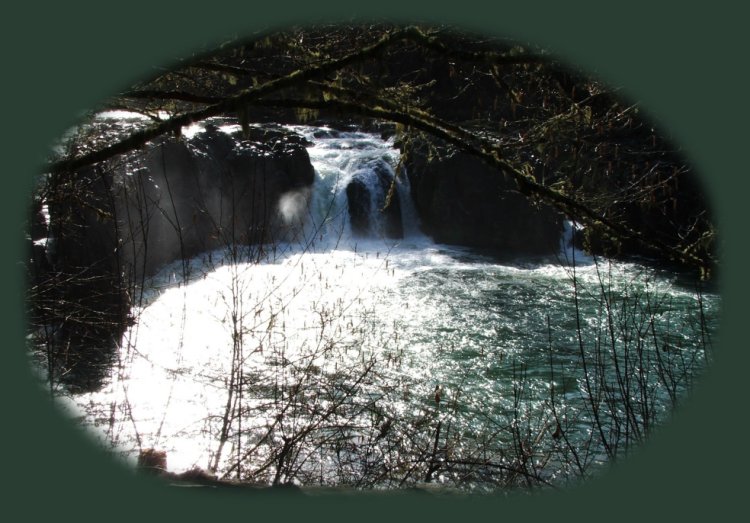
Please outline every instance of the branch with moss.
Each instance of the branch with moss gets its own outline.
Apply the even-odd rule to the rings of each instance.
[[[239,114],[241,123],[248,124],[247,110],[254,106],[279,107],[318,110],[322,109],[396,122],[426,133],[479,158],[514,180],[518,191],[527,197],[549,204],[570,217],[590,225],[602,226],[616,237],[632,240],[654,253],[678,263],[698,268],[703,272],[709,271],[714,262],[694,253],[690,248],[679,249],[644,235],[622,223],[616,222],[590,206],[556,188],[538,183],[527,164],[515,165],[505,158],[500,140],[486,137],[440,119],[399,96],[382,97],[375,88],[370,92],[364,84],[358,90],[342,87],[335,76],[350,67],[381,56],[390,48],[405,41],[451,56],[463,56],[462,52],[447,48],[434,34],[429,34],[417,27],[407,27],[388,31],[374,43],[334,59],[325,59],[274,79],[240,91],[235,95],[220,99],[181,91],[130,91],[124,96],[179,101],[209,105],[201,109],[180,114],[154,126],[137,132],[114,144],[79,156],[54,162],[46,169],[51,173],[72,172],[82,167],[100,162],[137,149],[160,136],[172,133],[179,134],[183,127],[212,117]],[[503,54],[470,53],[466,58],[488,60],[498,63]],[[515,60],[532,60],[528,56],[507,58],[511,64]]]

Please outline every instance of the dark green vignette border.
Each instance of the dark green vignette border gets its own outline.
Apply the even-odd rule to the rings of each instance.
[[[63,3],[39,6],[28,3],[5,9],[2,37],[0,128],[2,132],[0,223],[3,229],[1,334],[2,436],[2,510],[29,519],[121,520],[169,518],[183,520],[236,518],[245,522],[263,518],[316,520],[345,519],[379,520],[410,519],[453,520],[464,517],[500,520],[511,518],[564,521],[655,519],[666,515],[682,519],[719,519],[740,510],[747,471],[744,371],[748,366],[748,345],[744,330],[744,297],[750,292],[744,271],[748,177],[746,155],[748,134],[747,59],[743,52],[748,46],[744,9],[724,0],[698,4],[674,2],[498,1],[488,5],[470,0],[447,3],[381,0],[364,5],[341,1],[237,3],[221,0],[160,3],[141,1],[104,4]],[[723,313],[715,364],[689,400],[643,449],[602,477],[561,493],[463,501],[411,495],[350,496],[312,499],[285,494],[245,496],[165,488],[159,483],[137,478],[98,452],[90,438],[62,417],[32,380],[23,348],[22,292],[25,284],[21,267],[22,225],[32,177],[44,162],[47,148],[88,107],[152,71],[198,50],[208,50],[235,36],[248,36],[257,30],[318,22],[375,20],[443,22],[539,44],[614,85],[624,86],[624,95],[640,101],[649,114],[682,147],[703,180],[713,203],[721,240]]]

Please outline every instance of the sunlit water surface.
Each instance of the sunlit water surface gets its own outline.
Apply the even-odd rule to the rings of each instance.
[[[249,248],[234,257],[220,250],[191,259],[186,272],[179,261],[167,267],[145,288],[143,306],[133,311],[138,321],[124,336],[117,366],[103,391],[69,397],[66,403],[98,438],[131,461],[142,448],[166,450],[169,471],[180,472],[196,467],[230,477],[260,481],[284,480],[305,483],[399,486],[425,477],[409,478],[404,456],[445,460],[432,479],[448,484],[463,484],[449,464],[481,460],[512,467],[527,449],[544,481],[561,481],[576,474],[576,459],[593,466],[606,460],[606,449],[598,436],[604,432],[618,452],[637,435],[622,437],[632,416],[641,427],[648,416],[662,422],[704,368],[718,319],[718,295],[697,292],[693,282],[681,283],[675,275],[632,263],[597,263],[562,244],[559,258],[502,263],[466,249],[437,244],[420,234],[405,175],[397,178],[406,237],[396,241],[373,238],[351,239],[344,188],[352,176],[364,176],[378,166],[394,170],[399,158],[391,143],[371,134],[298,127],[314,144],[308,148],[317,174],[305,231],[298,242]],[[618,422],[604,420],[599,431],[592,408],[592,393],[605,411],[619,413]],[[583,362],[602,372],[587,383]],[[641,407],[629,415],[621,396]],[[367,463],[374,463],[391,473],[373,474]],[[290,448],[284,465],[278,459],[286,443]],[[433,446],[437,422],[442,421],[437,447]],[[441,402],[435,403],[435,386],[441,385]],[[559,422],[565,437],[553,434]]]

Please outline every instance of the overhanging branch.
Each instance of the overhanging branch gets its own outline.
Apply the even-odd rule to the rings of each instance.
[[[686,250],[681,250],[654,239],[649,239],[637,231],[623,224],[612,221],[581,202],[549,187],[540,184],[532,177],[503,159],[502,152],[497,145],[460,127],[448,124],[418,109],[403,107],[393,109],[388,101],[374,98],[370,101],[379,103],[371,105],[333,98],[325,100],[259,100],[253,105],[292,108],[301,108],[323,110],[335,110],[400,123],[422,131],[455,146],[461,150],[479,158],[489,165],[510,176],[516,183],[519,192],[526,196],[535,198],[554,207],[566,215],[587,224],[597,224],[603,226],[620,238],[634,241],[654,253],[681,264],[698,268],[702,270],[709,270],[713,263]],[[364,96],[359,91],[357,96]]]
[[[161,135],[179,132],[182,127],[216,116],[243,113],[248,106],[267,106],[318,109],[331,109],[400,123],[421,130],[481,159],[513,179],[521,193],[529,197],[536,198],[585,223],[601,225],[619,237],[633,240],[650,250],[676,262],[705,269],[713,264],[687,250],[682,250],[648,238],[623,224],[614,222],[578,200],[549,187],[540,184],[528,173],[505,160],[498,142],[483,137],[450,123],[440,120],[426,112],[402,103],[396,103],[363,90],[355,91],[322,83],[315,83],[344,68],[377,57],[393,44],[407,40],[448,55],[454,55],[461,52],[446,48],[442,42],[414,27],[408,27],[387,33],[375,43],[352,52],[340,58],[332,59],[302,68],[281,77],[241,91],[234,96],[218,99],[174,91],[152,91],[128,92],[125,96],[175,99],[185,101],[211,104],[204,108],[176,116],[150,128],[135,132],[130,136],[107,147],[76,157],[52,163],[46,170],[51,173],[72,172],[82,167],[94,164],[137,149]],[[269,98],[291,88],[329,94],[325,99]],[[502,56],[494,54],[478,58],[497,60]]]
[[[300,85],[309,80],[326,75],[353,64],[376,56],[393,43],[414,35],[418,30],[414,28],[406,28],[387,34],[374,44],[351,53],[341,58],[327,61],[316,65],[297,70],[285,76],[242,91],[238,94],[200,110],[176,116],[156,126],[136,132],[129,137],[107,147],[81,156],[52,163],[46,170],[51,173],[74,171],[82,167],[97,163],[137,149],[159,136],[177,132],[183,127],[212,117],[236,113],[245,106],[263,97],[280,90]]]

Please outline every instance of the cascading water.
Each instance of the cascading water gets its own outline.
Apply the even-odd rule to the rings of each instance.
[[[399,154],[390,143],[372,134],[295,126],[314,144],[307,149],[317,174],[311,194],[283,196],[278,208],[287,221],[304,224],[295,240],[269,247],[247,246],[247,261],[220,250],[190,259],[187,282],[174,264],[155,277],[134,326],[124,336],[119,363],[108,386],[99,392],[69,398],[103,441],[131,459],[143,448],[166,450],[169,469],[177,473],[197,466],[223,477],[270,483],[343,484],[364,487],[398,487],[429,480],[463,487],[502,487],[534,481],[560,483],[579,477],[644,437],[654,422],[661,422],[704,367],[718,315],[719,297],[681,285],[673,276],[633,263],[598,263],[575,251],[576,265],[571,267],[572,247],[563,239],[560,262],[507,265],[461,248],[438,245],[420,233],[405,176],[394,176]],[[367,189],[366,234],[353,230],[347,189],[354,180]],[[389,238],[383,209],[389,180],[395,178],[403,238]]]
[[[391,143],[380,139],[375,135],[358,132],[336,132],[325,129],[310,130],[303,127],[291,127],[315,143],[308,151],[317,173],[311,200],[311,212],[305,226],[307,234],[317,233],[319,248],[327,249],[343,241],[348,244],[353,240],[381,240],[387,237],[387,216],[386,203],[398,210],[398,218],[403,230],[402,236],[409,238],[421,237],[416,221],[416,213],[409,197],[408,178],[403,175],[398,176],[394,169],[398,162],[398,151],[393,148]],[[362,218],[367,223],[361,232],[355,231],[350,216],[362,214],[362,209],[351,210],[350,206],[358,203],[363,207],[366,213]],[[349,197],[352,184],[361,187],[364,201],[352,202]],[[397,187],[392,194],[398,201],[387,201],[391,182]]]

